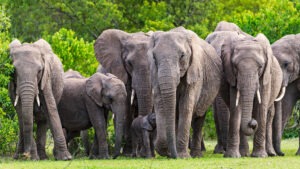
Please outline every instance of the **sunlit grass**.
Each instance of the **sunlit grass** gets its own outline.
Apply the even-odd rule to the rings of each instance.
[[[300,167],[300,156],[295,156],[298,146],[298,139],[291,139],[282,141],[282,148],[285,153],[284,157],[253,158],[249,157],[236,159],[225,158],[221,155],[216,155],[212,153],[216,141],[206,141],[207,150],[202,158],[192,159],[180,159],[174,160],[161,157],[158,157],[154,159],[134,159],[121,157],[116,160],[90,160],[86,158],[75,159],[71,161],[56,161],[52,159],[45,161],[17,161],[7,157],[3,158],[0,158],[0,169],[39,169],[60,168],[64,168],[75,169],[73,168],[88,169],[98,168],[105,169],[117,169],[115,168],[126,169],[136,168],[140,169],[157,168],[167,169],[184,168],[188,169],[195,168],[218,168],[222,169],[229,168],[243,168],[255,169],[259,168],[272,169],[277,168],[281,169],[298,168]]]

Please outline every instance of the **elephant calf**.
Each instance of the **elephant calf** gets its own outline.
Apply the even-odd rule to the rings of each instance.
[[[68,133],[77,133],[93,126],[95,130],[95,136],[94,147],[95,151],[90,155],[90,158],[108,158],[108,147],[106,139],[107,133],[106,129],[107,125],[107,114],[110,109],[115,115],[115,129],[116,133],[115,152],[114,157],[119,156],[123,134],[123,130],[126,107],[127,95],[124,83],[112,74],[96,73],[89,78],[68,78],[64,79],[64,88],[61,100],[58,106],[59,113],[62,124],[62,127],[66,129]]]
[[[144,157],[148,158],[155,157],[154,150],[154,144],[153,144],[156,131],[156,118],[155,113],[152,113],[145,116],[139,116],[133,120],[131,127],[132,141],[132,145],[133,149],[132,156],[134,157],[138,156],[139,157]]]

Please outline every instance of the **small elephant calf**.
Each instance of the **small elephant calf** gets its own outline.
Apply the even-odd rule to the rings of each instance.
[[[155,157],[154,150],[154,140],[156,132],[156,118],[155,113],[152,113],[145,116],[139,116],[133,120],[131,127],[132,143],[133,150],[132,155],[134,157],[144,157],[148,158]]]

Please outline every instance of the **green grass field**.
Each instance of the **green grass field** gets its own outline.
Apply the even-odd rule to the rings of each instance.
[[[300,156],[295,156],[298,146],[298,139],[291,139],[282,141],[282,148],[285,153],[284,157],[253,158],[249,157],[236,159],[223,158],[223,155],[216,155],[212,153],[216,141],[206,141],[207,150],[202,158],[192,159],[178,159],[176,160],[159,157],[152,159],[135,159],[119,157],[117,160],[90,160],[87,158],[83,158],[75,159],[71,161],[57,161],[53,160],[39,161],[26,161],[14,160],[10,157],[0,158],[0,169],[57,169],[67,168],[70,169],[92,169],[96,168],[107,169],[114,169],[118,168],[123,169],[148,169],[152,168],[173,169],[182,168],[186,169],[199,168],[203,169],[207,168],[209,169],[213,168],[226,169],[232,168],[233,169],[239,169],[237,168],[245,169],[247,168],[252,169],[256,169],[260,168],[265,169],[274,169],[276,168],[281,169],[300,168]]]

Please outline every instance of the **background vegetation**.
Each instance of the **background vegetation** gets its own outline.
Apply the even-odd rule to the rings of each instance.
[[[128,32],[166,30],[179,26],[183,26],[196,32],[200,37],[205,38],[209,33],[213,31],[218,22],[224,20],[236,23],[242,29],[253,36],[260,32],[265,34],[272,43],[286,34],[294,34],[300,32],[300,4],[298,0],[204,0],[133,0],[60,0],[0,0],[0,106],[0,154],[10,154],[14,151],[17,139],[18,126],[15,112],[7,93],[7,85],[9,81],[10,75],[13,71],[8,51],[8,45],[12,39],[17,38],[24,42],[33,42],[40,38],[46,39],[51,45],[56,54],[60,57],[66,71],[71,68],[80,72],[85,76],[89,76],[93,74],[97,68],[98,64],[94,56],[93,45],[94,41],[103,30],[110,28],[122,29]],[[215,132],[212,113],[210,110],[206,117],[206,124],[204,128],[206,138],[215,138]],[[293,129],[285,132],[285,137],[296,137],[298,129]],[[299,111],[296,111],[295,116],[290,123],[298,120]]]

